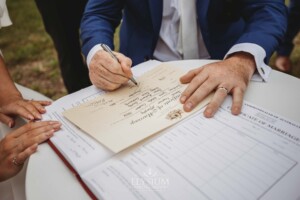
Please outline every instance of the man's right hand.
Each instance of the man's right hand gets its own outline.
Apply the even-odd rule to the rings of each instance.
[[[90,63],[89,68],[89,74],[91,82],[97,87],[104,90],[110,91],[114,90],[118,88],[123,84],[127,82],[132,76],[131,67],[132,63],[131,59],[127,57],[120,53],[113,52],[117,58],[118,58],[119,62],[114,59],[111,55],[103,50],[99,50],[93,57]]]

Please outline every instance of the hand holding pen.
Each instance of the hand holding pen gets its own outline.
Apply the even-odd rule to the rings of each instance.
[[[131,69],[132,62],[130,58],[127,57],[120,53],[112,52],[109,47],[105,45],[101,45],[102,49],[96,52],[92,58],[89,64],[89,74],[91,82],[97,87],[106,90],[111,91],[119,88],[122,84],[126,83],[130,80],[137,85],[137,82],[133,79],[133,75]]]
[[[120,63],[120,62],[113,52],[111,50],[109,47],[110,46],[104,45],[106,44],[101,44],[101,46],[104,50],[110,54],[112,58]],[[138,85],[136,81],[133,77],[133,76],[129,79],[136,85]]]

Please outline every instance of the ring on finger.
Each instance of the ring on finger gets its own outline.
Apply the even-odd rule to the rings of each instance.
[[[13,158],[12,163],[16,166],[21,166],[25,163],[19,163],[17,160],[16,156],[14,157]]]
[[[226,94],[230,93],[228,92],[230,91],[226,88],[221,86],[217,88],[217,90],[221,90],[227,93]]]

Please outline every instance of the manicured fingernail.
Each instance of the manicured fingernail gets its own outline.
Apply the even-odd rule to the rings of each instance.
[[[40,119],[43,117],[39,114],[36,114],[37,118]]]
[[[50,137],[54,135],[55,130],[53,129],[51,130],[50,131],[46,133],[46,136]]]
[[[187,97],[186,96],[182,96],[180,99],[181,103],[184,103],[186,101]]]
[[[34,117],[32,115],[28,114],[28,116],[27,116],[29,120],[34,120]]]
[[[186,103],[185,107],[187,111],[189,111],[193,108],[193,104],[191,102],[187,102],[189,103]]]
[[[56,129],[57,128],[61,126],[61,124],[60,124],[56,123],[58,124],[53,124],[52,127]]]

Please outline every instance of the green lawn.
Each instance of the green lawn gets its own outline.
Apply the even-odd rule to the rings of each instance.
[[[15,82],[19,83],[40,92],[53,99],[56,99],[66,94],[60,74],[56,54],[51,40],[45,32],[40,16],[33,0],[9,0],[7,3],[11,18],[13,22],[13,26],[1,29],[0,34],[0,46],[5,57],[6,63]],[[291,57],[294,65],[293,75],[300,78],[300,35],[295,39],[296,47]],[[273,65],[273,57],[270,62],[270,65]],[[116,46],[118,46],[118,40],[116,40]]]
[[[7,2],[10,15],[13,25],[9,27],[2,28],[0,32],[0,46],[3,52],[7,66],[13,78],[16,82],[31,88],[40,92],[51,98],[55,99],[66,94],[61,78],[56,55],[52,42],[48,35],[45,33],[41,18],[33,0],[9,0]]]

